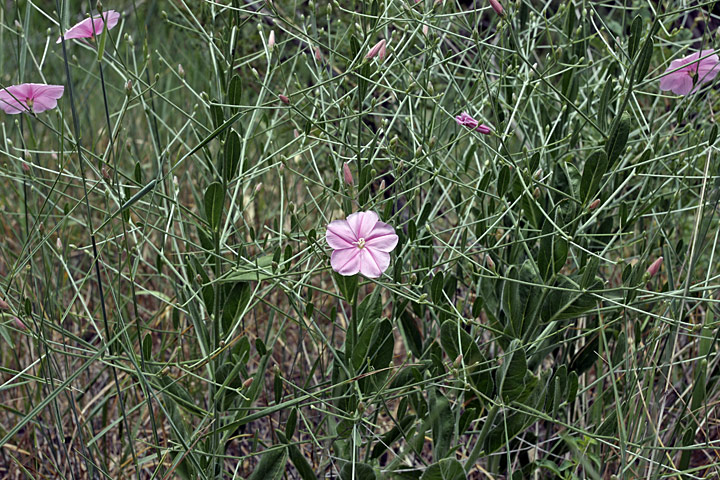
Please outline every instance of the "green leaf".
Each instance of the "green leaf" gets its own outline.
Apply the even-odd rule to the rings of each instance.
[[[608,106],[614,90],[614,84],[612,80],[606,81],[602,91],[598,105],[597,118],[598,116],[598,125],[601,129],[605,130],[607,126],[608,110]]]
[[[508,190],[510,183],[511,172],[508,166],[504,165],[501,169],[498,176],[497,185],[497,190],[498,196],[503,197]]]
[[[218,230],[224,206],[225,191],[219,182],[213,182],[207,189],[204,197],[206,218],[212,230]]]
[[[494,386],[492,376],[487,369],[487,360],[482,354],[477,344],[472,338],[464,329],[460,328],[456,322],[452,320],[447,320],[441,325],[440,336],[441,345],[452,363],[459,355],[463,354],[463,363],[468,369],[470,376],[470,380],[477,389],[482,393],[488,396],[492,394]]]
[[[400,330],[407,346],[412,353],[414,355],[418,358],[422,357],[422,338],[415,321],[410,313],[405,309],[400,316]]]
[[[434,275],[431,285],[431,298],[434,304],[438,305],[444,302],[443,292],[444,276],[442,272],[438,272],[438,273]]]
[[[145,360],[151,359],[152,357],[152,338],[151,334],[147,333],[143,339],[142,346],[143,353]]]
[[[255,281],[261,281],[272,277],[276,273],[271,270],[273,260],[273,256],[269,255],[264,255],[251,260],[251,264],[245,263],[237,267],[221,278],[216,281],[219,283],[229,283]]]
[[[435,401],[430,410],[432,419],[433,459],[441,459],[447,456],[450,449],[453,436],[455,432],[455,419],[449,401],[441,393],[437,392],[435,396]]]
[[[238,106],[241,104],[242,88],[242,80],[238,74],[234,74],[230,82],[228,89],[228,103],[232,105]]]
[[[560,234],[556,232],[555,228],[547,217],[543,223],[542,234],[537,259],[537,265],[541,276],[546,282],[553,277],[560,271],[566,262],[568,250],[568,242]]]
[[[614,166],[616,162],[625,149],[631,128],[632,124],[630,114],[624,113],[619,121],[614,123],[608,138],[605,149],[607,157],[607,165],[610,167]]]
[[[252,291],[249,284],[245,282],[240,282],[233,286],[227,295],[222,314],[222,330],[224,334],[228,334],[232,329],[240,318],[251,299]]]
[[[223,168],[223,176],[226,182],[230,182],[234,178],[240,160],[241,150],[241,140],[236,130],[230,129],[225,142],[223,159],[224,163]]]
[[[302,454],[298,447],[294,443],[287,446],[291,460],[302,480],[318,480],[312,468],[305,457]]]
[[[266,451],[262,456],[259,463],[251,475],[247,480],[280,480],[284,475],[288,454],[287,448],[283,447],[279,448],[276,447]]]
[[[212,123],[213,124],[213,128],[217,129],[224,124],[224,116],[223,111],[221,106],[217,104],[217,100],[213,99],[210,106]]]
[[[451,458],[445,458],[429,466],[425,471],[421,477],[421,480],[466,480],[467,477],[461,463],[455,459]]]
[[[628,44],[628,54],[631,59],[634,57],[639,47],[642,33],[642,19],[640,15],[637,15],[634,19],[631,25],[630,30],[630,36]]]
[[[370,465],[363,463],[346,463],[342,468],[340,476],[341,480],[372,480],[376,479],[376,474]]]
[[[520,395],[525,390],[525,375],[527,371],[527,366],[525,352],[520,341],[515,338],[510,344],[503,359],[503,363],[497,371],[496,383],[502,396],[507,402],[511,401]]]
[[[595,197],[601,182],[603,175],[607,172],[608,164],[608,157],[603,151],[596,151],[587,159],[583,168],[580,189],[580,200],[584,206]]]
[[[646,75],[649,69],[654,47],[652,37],[652,31],[648,36],[637,60],[635,76],[635,82],[638,83],[642,82]]]
[[[292,438],[294,434],[297,422],[297,407],[293,407],[290,412],[287,419],[285,429],[285,434],[288,439]]]
[[[414,415],[406,415],[396,425],[382,436],[375,445],[372,451],[371,458],[378,458],[396,441],[402,437],[405,437],[410,427],[417,417]]]

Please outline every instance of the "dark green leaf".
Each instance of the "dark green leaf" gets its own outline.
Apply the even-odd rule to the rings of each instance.
[[[238,106],[241,104],[242,88],[242,82],[240,77],[238,74],[234,74],[230,82],[228,89],[228,104]]]
[[[628,44],[628,54],[631,59],[634,57],[639,47],[642,33],[642,18],[638,14],[634,19],[631,25],[630,30],[630,36]]]
[[[455,459],[451,458],[445,458],[429,466],[422,475],[421,480],[466,480],[467,477],[461,463]]]
[[[624,113],[619,121],[614,123],[608,138],[605,149],[607,157],[607,164],[609,167],[613,167],[625,149],[631,128],[632,127],[631,118],[627,113]]]
[[[230,129],[227,136],[224,147],[224,153],[223,158],[224,162],[223,169],[223,175],[226,182],[230,182],[234,177],[240,160],[241,150],[241,140],[236,130]]]
[[[512,341],[507,349],[503,358],[503,363],[497,371],[496,383],[503,398],[508,402],[513,400],[521,394],[525,388],[525,375],[527,371],[525,352],[520,341],[516,339]]]
[[[346,463],[342,468],[340,476],[341,480],[372,480],[376,479],[375,472],[370,465],[363,463]]]
[[[607,172],[608,164],[608,157],[603,151],[596,151],[587,159],[583,168],[582,177],[580,187],[580,201],[585,205],[595,197],[601,182],[603,175]]]
[[[288,455],[287,448],[284,447],[280,448],[275,447],[271,450],[267,450],[262,456],[259,463],[251,475],[247,480],[280,480],[284,475]]]
[[[219,182],[214,182],[207,189],[204,197],[206,218],[212,230],[217,230],[219,226],[224,206],[225,191]]]

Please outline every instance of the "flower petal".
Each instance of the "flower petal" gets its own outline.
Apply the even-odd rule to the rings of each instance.
[[[341,275],[346,276],[350,276],[356,274],[360,271],[361,259],[361,254],[362,250],[356,247],[334,250],[331,256],[331,265],[334,270]]]
[[[684,77],[688,77],[689,78],[688,74],[684,71],[679,71],[663,76],[660,80],[660,89],[664,91],[672,90],[674,85],[680,79]],[[667,68],[669,69],[665,71],[671,70],[671,68]]]
[[[331,248],[336,249],[341,249],[354,247],[357,248],[352,242],[358,241],[354,233],[347,220],[336,220],[328,224],[326,232],[326,239]]]
[[[377,278],[381,276],[384,271],[388,268],[390,261],[390,257],[389,253],[384,252],[367,247],[361,250],[362,253],[362,257],[360,261],[360,273],[366,277],[371,278]]]
[[[357,212],[352,214],[347,217],[347,221],[358,239],[368,237],[373,229],[379,218],[377,214],[373,211],[367,211],[365,212]]]
[[[391,252],[396,246],[398,242],[398,237],[395,233],[393,227],[383,222],[378,221],[375,226],[369,237],[365,238],[367,247],[382,252]]]
[[[711,56],[701,61],[701,62],[698,68],[698,82],[706,83],[712,81],[717,75],[720,71],[720,61],[717,55],[711,55]]]
[[[87,18],[79,22],[65,32],[64,37],[66,40],[70,39],[91,38],[95,34],[100,34],[103,30],[105,22],[107,22],[108,29],[112,29],[119,21],[120,15],[117,11],[109,10],[100,16],[95,16]],[[58,38],[57,43],[61,43],[63,36]]]
[[[32,92],[32,87],[28,84],[22,84],[0,89],[0,108],[8,114],[16,114],[29,111],[25,102],[25,99],[29,97]]]

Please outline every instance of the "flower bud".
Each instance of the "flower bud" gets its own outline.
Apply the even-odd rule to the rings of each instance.
[[[288,96],[281,94],[279,94],[278,97],[284,104],[288,105],[290,104],[290,100]]]
[[[649,276],[651,278],[657,274],[661,267],[663,262],[663,257],[661,256],[655,260],[650,266],[647,270],[647,273]]]
[[[275,34],[274,30],[271,30],[271,31],[268,38],[268,48],[271,52],[272,51],[274,47],[276,42],[275,38]]]
[[[491,6],[496,13],[501,16],[504,16],[504,10],[502,6],[498,0],[489,0],[489,2]]]
[[[380,60],[384,60],[386,53],[386,39],[381,40],[373,46],[365,57],[367,59],[371,59],[377,56]]]
[[[6,311],[10,309],[9,305],[7,302],[0,298],[0,310],[2,310]]]
[[[461,354],[459,354],[454,361],[453,366],[455,368],[460,368],[462,365],[463,359],[463,355]]]
[[[601,201],[599,198],[597,199],[595,199],[588,207],[590,211],[592,211],[598,207],[600,205]]]
[[[185,71],[182,65],[183,64],[178,64],[177,70],[178,74],[181,78],[184,78],[185,76]]]
[[[346,161],[343,165],[343,174],[346,185],[347,184],[351,186],[355,184],[354,183],[353,177],[351,171],[347,162]]]
[[[254,377],[249,377],[249,378],[245,380],[242,384],[242,389],[246,389],[249,388],[252,384],[254,379],[252,378]]]

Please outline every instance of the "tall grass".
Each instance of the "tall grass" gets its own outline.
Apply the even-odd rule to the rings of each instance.
[[[559,2],[505,1],[503,17],[482,1],[117,0],[100,6],[122,12],[121,22],[103,38],[55,43],[60,33],[98,7],[93,2],[19,0],[0,7],[0,86],[28,82],[64,84],[66,92],[55,111],[0,116],[2,238],[0,250],[0,380],[0,478],[27,478],[471,479],[480,478],[710,478],[718,474],[718,269],[720,177],[714,113],[720,105],[714,80],[686,97],[660,91],[659,81],[671,61],[717,45],[718,11],[714,2]],[[332,272],[324,228],[330,222],[367,209],[375,211],[401,238],[382,278],[344,277]],[[465,111],[493,129],[489,136],[458,125],[454,117]],[[387,57],[366,59],[372,45],[387,40]],[[344,181],[345,162],[354,184]],[[662,256],[659,271],[647,271]]]

